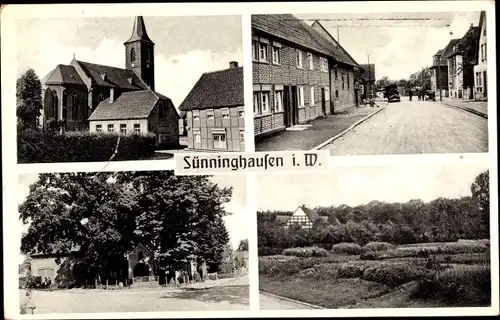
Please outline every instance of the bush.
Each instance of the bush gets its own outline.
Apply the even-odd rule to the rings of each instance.
[[[282,254],[285,255],[289,256],[306,257],[325,257],[328,255],[328,251],[322,248],[318,247],[304,247],[300,248],[291,248],[283,250]]]
[[[391,250],[395,248],[395,246],[387,242],[370,242],[364,246],[365,249],[375,251],[384,251]]]
[[[362,277],[364,280],[377,282],[385,284],[393,287],[398,286],[411,281],[425,278],[429,274],[429,270],[410,264],[391,264],[389,265],[381,265],[367,268],[363,273]]]
[[[364,271],[366,268],[366,266],[360,265],[347,264],[343,264],[339,266],[338,274],[339,278],[357,278],[362,276]]]
[[[69,132],[62,134],[52,131],[41,131],[28,129],[18,133],[18,163],[39,163],[72,162],[108,161],[115,152],[118,151],[112,160],[136,160],[154,155],[155,150],[156,138],[155,134],[138,134],[124,135],[101,133],[92,133],[85,131],[81,131]],[[117,149],[118,137],[121,138]]]
[[[372,251],[368,251],[360,255],[360,259],[363,260],[380,260],[380,255],[376,252]]]
[[[270,247],[259,247],[258,250],[258,256],[269,256],[280,255],[283,250],[282,248]]]
[[[352,255],[358,255],[363,253],[364,252],[363,248],[359,245],[354,243],[339,243],[332,246],[332,252],[336,253]]]

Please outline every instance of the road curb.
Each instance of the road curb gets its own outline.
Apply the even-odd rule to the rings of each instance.
[[[383,107],[382,107],[378,110],[357,121],[348,128],[335,136],[329,139],[317,146],[312,149],[313,150],[319,150],[321,149],[335,140],[339,138],[356,127],[357,126],[370,118],[376,114],[380,112],[386,108],[386,106],[385,106]]]
[[[326,309],[326,308],[319,306],[296,300],[289,298],[288,298],[274,294],[264,291],[261,289],[259,290],[260,294],[262,294],[267,295],[278,299],[294,303],[306,306],[317,309]]]
[[[488,119],[488,115],[484,113],[478,111],[471,108],[460,106],[455,105],[444,102],[443,103],[443,104],[459,109],[460,109],[467,112],[472,113],[476,115],[480,116],[486,119]]]

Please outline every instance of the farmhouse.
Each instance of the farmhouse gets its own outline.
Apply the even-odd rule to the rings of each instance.
[[[245,151],[244,134],[244,123],[243,68],[238,66],[237,62],[231,61],[228,69],[219,71],[204,73],[178,108],[183,116],[181,122],[187,136],[188,148],[194,150],[231,151]]]
[[[320,23],[316,21],[311,27],[291,14],[270,14],[268,15],[252,15],[252,60],[254,131],[255,136],[262,136],[304,123],[321,116],[326,116],[355,104],[354,72],[359,66],[323,27]]]
[[[126,60],[124,68],[101,65],[77,60],[74,56],[69,65],[58,65],[42,79],[43,101],[43,111],[42,122],[45,127],[50,120],[57,120],[65,130],[89,130],[93,132],[117,132],[122,134],[151,132],[156,134],[158,144],[178,144],[179,128],[179,117],[170,99],[160,94],[155,91],[154,52],[154,43],[148,36],[143,17],[137,16],[135,20],[131,37],[124,43]]]
[[[90,274],[87,270],[85,263],[86,259],[85,248],[78,246],[73,247],[68,253],[55,253],[50,254],[32,253],[29,254],[31,271],[31,275],[35,277],[41,277],[42,281],[49,278],[57,287],[67,287],[73,285],[77,286],[89,284],[90,285],[98,282],[103,284],[118,285],[121,281],[124,285],[145,282],[156,284],[165,284],[165,278],[160,274],[155,260],[151,251],[147,249],[144,245],[139,243],[132,250],[125,252],[122,260],[115,261],[114,265],[110,266],[102,273],[98,275]],[[177,273],[184,271],[186,272],[190,280],[194,279],[197,272],[203,278],[206,274],[206,265],[197,265],[194,258],[188,261]]]
[[[478,39],[478,49],[479,54],[478,58],[477,63],[474,67],[474,96],[475,100],[487,100],[487,49],[486,26],[486,12],[482,11],[480,14],[480,18],[479,25],[480,33]]]
[[[284,224],[284,228],[287,229],[293,225],[298,225],[304,229],[308,229],[312,228],[315,222],[320,219],[326,222],[328,221],[328,216],[321,216],[314,210],[306,207],[302,205],[297,208],[291,216],[285,215],[279,215],[276,217],[276,221]]]

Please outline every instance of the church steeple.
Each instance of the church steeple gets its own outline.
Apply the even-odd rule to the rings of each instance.
[[[137,16],[135,19],[131,37],[124,43],[126,56],[126,69],[135,71],[144,82],[149,86],[151,90],[154,90],[154,44],[147,34],[146,27],[142,16]]]

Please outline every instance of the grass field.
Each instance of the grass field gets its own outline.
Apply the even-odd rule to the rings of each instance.
[[[423,245],[399,247],[385,251],[379,251],[373,260],[361,260],[362,255],[330,253],[325,257],[264,256],[259,258],[260,290],[327,308],[353,308],[444,307],[487,306],[491,304],[490,271],[490,261],[489,248],[481,245],[449,243],[443,244],[432,243]],[[422,257],[421,248],[434,248],[429,255]]]

